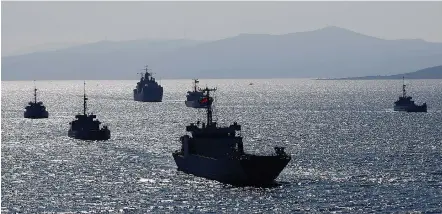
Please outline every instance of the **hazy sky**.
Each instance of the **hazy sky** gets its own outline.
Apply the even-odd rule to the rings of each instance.
[[[87,43],[106,39],[111,40],[125,40],[145,38],[161,39],[182,38],[201,40],[214,40],[234,36],[241,33],[254,33],[283,34],[317,29],[330,25],[346,28],[364,34],[387,39],[400,39],[419,38],[429,41],[442,42],[442,2],[7,2],[1,1],[2,55],[32,46],[53,43]]]

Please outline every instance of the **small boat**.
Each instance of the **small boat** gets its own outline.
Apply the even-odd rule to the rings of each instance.
[[[34,99],[33,103],[32,101],[27,104],[29,105],[25,107],[24,118],[34,119],[47,118],[48,118],[49,115],[48,112],[43,104],[43,102],[37,102],[37,89],[35,86],[35,80],[34,83]]]
[[[198,88],[197,84],[199,83],[198,79],[193,79],[194,82],[193,91],[188,91],[186,97],[185,105],[188,107],[197,108],[205,108],[207,107],[207,103],[201,101],[205,96],[204,91]]]
[[[110,131],[107,126],[100,127],[101,122],[97,119],[95,121],[96,115],[92,114],[87,114],[87,102],[88,98],[86,96],[85,89],[84,87],[83,110],[83,114],[78,114],[75,116],[76,120],[70,122],[70,128],[68,132],[68,136],[72,138],[84,140],[108,140],[110,137]]]
[[[394,102],[394,111],[398,111],[415,112],[427,112],[427,107],[426,103],[424,103],[421,105],[416,105],[414,101],[412,101],[412,97],[411,96],[407,96],[406,91],[406,86],[404,80],[404,76],[403,78],[403,92],[402,96],[400,96],[398,100]]]

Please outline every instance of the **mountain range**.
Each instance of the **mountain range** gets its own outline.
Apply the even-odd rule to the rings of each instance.
[[[399,74],[384,76],[379,75],[377,76],[371,76],[357,77],[345,78],[341,78],[341,80],[367,80],[388,79],[402,79],[403,77],[407,79],[442,79],[442,65],[438,66],[436,66],[423,69],[414,72]]]
[[[300,78],[331,78],[352,77],[374,75],[390,75],[411,72],[427,67],[442,65],[442,43],[433,43],[417,39],[387,40],[365,35],[337,27],[327,27],[318,30],[280,35],[254,34],[241,34],[234,37],[213,41],[175,40],[152,41],[148,40],[118,41],[105,41],[48,51],[41,51],[22,55],[2,57],[2,80],[11,80],[112,79],[137,79],[142,68],[148,64],[158,79],[183,78],[283,78],[287,77]]]

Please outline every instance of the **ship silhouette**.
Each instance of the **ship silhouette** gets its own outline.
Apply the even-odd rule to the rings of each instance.
[[[398,100],[394,102],[394,111],[398,111],[415,112],[427,112],[427,107],[426,103],[424,103],[421,105],[416,105],[414,101],[412,101],[412,97],[411,96],[407,96],[406,91],[406,86],[404,80],[404,76],[403,78],[403,85],[402,89],[403,93],[402,96],[400,96]]]
[[[199,121],[196,124],[192,123],[186,127],[186,130],[192,134],[180,137],[181,149],[172,153],[174,159],[179,170],[189,174],[214,180],[224,183],[236,185],[271,185],[292,158],[285,153],[283,147],[274,147],[275,153],[271,155],[261,155],[247,154],[244,150],[243,141],[243,137],[238,133],[241,129],[241,125],[236,122],[227,127],[219,126],[212,119],[212,107],[213,99],[210,95],[210,91],[214,91],[216,89],[210,89],[206,87],[203,91],[206,95],[199,101],[206,105],[206,113],[207,119],[206,123]]]
[[[110,137],[110,131],[107,126],[100,127],[101,122],[97,118],[96,120],[96,115],[92,114],[87,114],[87,102],[88,98],[86,97],[85,86],[85,82],[84,84],[83,108],[83,114],[78,114],[75,116],[76,120],[70,122],[70,128],[68,132],[68,136],[72,138],[84,140],[108,140]]]
[[[145,72],[143,77],[143,73],[140,73],[141,75],[140,81],[138,82],[136,87],[133,91],[134,100],[136,101],[145,102],[162,102],[163,94],[163,87],[157,83],[151,72],[148,72],[148,65],[146,65],[144,70]]]
[[[200,102],[202,98],[206,97],[205,96],[204,91],[203,91],[199,88],[198,87],[199,80],[197,79],[193,79],[194,83],[193,87],[193,91],[188,91],[186,97],[185,105],[188,107],[197,108],[205,108],[207,107],[207,103],[204,103]]]
[[[41,101],[37,102],[37,89],[35,85],[35,80],[34,83],[34,99],[33,103],[32,101],[27,104],[29,105],[25,107],[24,118],[37,119],[44,118],[48,118],[49,116],[49,114],[45,107]]]

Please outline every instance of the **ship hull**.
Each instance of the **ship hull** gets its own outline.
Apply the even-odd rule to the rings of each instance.
[[[133,93],[134,99],[135,101],[146,102],[162,102],[163,94],[163,90],[162,88],[155,91],[151,91],[147,93],[146,94],[143,90],[139,93],[135,92],[137,91],[135,89]]]
[[[427,108],[426,104],[425,106],[401,106],[398,105],[394,106],[394,111],[398,111],[413,112],[427,112]]]
[[[36,112],[32,111],[25,111],[24,114],[24,118],[35,119],[39,119],[48,118],[49,115],[47,111],[39,112],[41,111]]]
[[[207,108],[207,105],[203,105],[201,104],[197,101],[185,101],[185,105],[188,107],[195,108]]]
[[[290,160],[290,158],[285,158],[277,156],[264,156],[246,155],[236,160],[228,158],[222,159],[217,159],[195,155],[191,155],[185,156],[178,152],[174,152],[173,156],[179,170],[196,176],[218,181],[224,183],[236,185],[266,185],[274,183],[274,181]]]
[[[108,130],[87,131],[81,131],[69,130],[68,132],[68,136],[72,138],[83,140],[91,140],[95,141],[95,140],[99,141],[102,140],[106,140],[110,139],[110,131]]]

